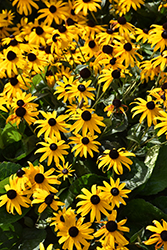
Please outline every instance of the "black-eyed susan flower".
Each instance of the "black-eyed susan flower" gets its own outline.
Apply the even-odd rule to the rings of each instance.
[[[104,29],[103,25],[98,25],[94,20],[90,19],[88,19],[83,25],[83,23],[79,25],[76,26],[79,28],[81,28],[81,34],[80,34],[82,38],[86,40],[88,39],[92,40],[95,39],[96,35],[100,33],[101,34],[103,34],[102,30],[103,31],[105,31],[105,27]]]
[[[31,188],[31,186],[32,186],[30,181],[28,177],[25,175],[25,171],[22,169],[18,169],[16,173],[15,172],[14,176],[16,183],[17,190],[24,191]]]
[[[135,115],[143,113],[142,114],[140,118],[139,121],[141,124],[143,120],[147,117],[147,124],[149,128],[152,124],[156,125],[157,121],[154,118],[158,116],[161,116],[161,112],[160,114],[161,109],[157,103],[153,100],[151,96],[147,96],[147,101],[141,98],[136,98],[135,100],[137,101],[131,103],[137,105],[131,109],[133,110],[130,111],[134,112],[132,116],[132,119]]]
[[[42,189],[36,188],[36,189],[33,193],[33,199],[31,203],[32,204],[36,204],[43,203],[39,206],[38,211],[40,213],[42,213],[48,206],[52,208],[52,209],[56,211],[58,210],[58,206],[62,206],[65,204],[62,202],[57,200],[60,199],[54,194]]]
[[[126,151],[124,148],[121,148],[117,150],[114,148],[110,150],[108,150],[108,149],[103,152],[103,155],[98,158],[98,168],[101,168],[102,166],[102,171],[104,171],[105,166],[108,166],[107,171],[112,167],[113,167],[113,169],[119,176],[119,174],[123,174],[123,169],[122,165],[124,165],[130,170],[131,170],[130,166],[128,166],[133,164],[132,160],[126,157],[129,156],[135,156],[135,154],[131,152]]]
[[[56,24],[59,24],[63,21],[61,20],[65,20],[67,16],[67,12],[68,8],[67,3],[66,3],[61,0],[56,1],[54,0],[48,0],[50,1],[45,1],[47,8],[41,9],[37,12],[41,14],[38,17],[38,19],[45,18],[45,25],[46,23],[49,27],[52,24],[53,20],[54,20]]]
[[[126,223],[127,219],[121,220],[120,222],[116,222],[117,212],[116,210],[113,210],[111,214],[108,216],[107,221],[103,221],[104,227],[103,226],[96,232],[94,234],[95,237],[98,237],[102,236],[99,240],[103,242],[103,246],[109,246],[112,248],[110,249],[115,249],[115,243],[118,243],[124,246],[125,245],[126,245],[129,243],[123,235],[122,231],[123,232],[128,232],[130,231],[128,227],[122,226]]]
[[[162,226],[161,223],[156,220],[153,221],[153,222],[155,226],[148,226],[145,228],[151,231],[151,232],[155,232],[154,234],[150,236],[150,238],[146,241],[143,243],[146,245],[151,245],[156,243],[155,248],[156,249],[158,249],[162,247],[163,246],[164,246],[164,250],[166,250],[167,248],[167,225],[166,221],[162,219]]]
[[[95,58],[97,54],[98,56],[100,48],[96,39],[87,39],[83,47],[82,48],[82,52],[86,58],[88,57],[90,58],[94,56]]]
[[[167,51],[165,50],[163,51],[162,51],[160,55],[156,57],[151,60],[153,66],[155,69],[158,65],[160,69],[162,71],[163,71],[165,70],[167,62]]]
[[[137,8],[141,8],[141,4],[142,5],[144,4],[144,0],[122,0],[118,1],[118,9],[120,12],[120,14],[124,15],[128,12],[129,12],[132,7],[136,12],[137,10]]]
[[[56,166],[60,165],[59,164],[59,161],[65,162],[64,154],[65,155],[69,154],[68,153],[65,149],[68,149],[69,147],[69,145],[65,144],[65,141],[63,140],[58,141],[56,137],[51,137],[53,138],[48,138],[46,142],[41,142],[37,144],[39,144],[43,146],[43,147],[36,150],[35,153],[43,153],[43,154],[40,159],[40,162],[44,161],[47,157],[48,158],[47,163],[48,166],[50,166],[53,160]]]
[[[81,101],[85,101],[85,103],[88,103],[88,98],[92,99],[93,100],[94,100],[94,96],[96,96],[90,91],[95,91],[95,88],[90,86],[92,82],[90,79],[89,81],[85,81],[81,82],[77,81],[73,84],[72,83],[72,87],[69,87],[69,95],[70,93],[72,98],[76,97],[78,101],[79,104]]]
[[[123,42],[115,42],[117,46],[115,49],[115,53],[116,53],[115,57],[119,57],[119,58],[123,64],[123,62],[125,63],[125,67],[128,68],[129,66],[134,67],[136,65],[138,66],[139,63],[137,58],[136,57],[136,56],[141,59],[143,58],[140,54],[135,51],[139,49],[139,47],[137,47],[133,44],[129,42],[121,43]]]
[[[86,135],[87,134],[83,135],[76,134],[75,137],[69,137],[70,141],[71,139],[72,141],[68,143],[71,144],[75,144],[75,147],[74,145],[71,151],[75,151],[75,157],[79,154],[80,157],[84,156],[86,159],[88,154],[92,157],[94,156],[92,151],[99,152],[97,144],[98,145],[102,145],[97,141],[94,140],[98,138],[98,136],[93,136],[89,133]]]
[[[166,47],[167,45],[167,24],[165,23],[162,25],[154,25],[154,24],[149,27],[153,29],[150,29],[149,33],[149,37],[148,42],[151,43],[151,47],[154,47],[154,51],[157,51],[159,48],[161,53]]]
[[[80,212],[82,217],[83,216],[87,215],[90,211],[90,221],[93,222],[96,218],[97,222],[100,222],[101,218],[101,213],[107,216],[109,215],[107,211],[107,210],[111,210],[111,206],[108,203],[104,197],[102,197],[102,192],[99,187],[96,186],[96,184],[91,187],[91,192],[85,188],[84,188],[81,190],[83,194],[78,195],[77,198],[83,199],[81,200],[83,201],[79,201],[76,206],[80,206],[80,207],[77,211],[78,215]]]
[[[136,41],[137,42],[141,41],[140,40],[144,43],[146,43],[148,39],[149,35],[149,33],[148,35],[149,29],[148,28],[140,29],[141,28],[136,28],[135,32],[137,36]]]
[[[86,16],[88,14],[88,10],[91,11],[97,12],[97,9],[101,9],[101,7],[99,3],[103,2],[100,0],[76,0],[74,6],[76,15],[77,14],[82,10],[83,11],[83,15]]]
[[[140,74],[141,76],[141,80],[144,81],[148,82],[150,77],[151,80],[154,80],[155,77],[158,76],[159,72],[160,72],[160,68],[159,65],[155,67],[152,62],[154,61],[151,60],[147,60],[140,63],[140,69],[142,70]]]
[[[27,55],[27,70],[29,71],[34,70],[36,73],[41,74],[43,71],[44,73],[44,67],[48,64],[46,60],[43,56],[43,55],[42,51],[38,50],[32,50],[34,51],[29,51],[29,53]]]
[[[86,249],[88,249],[90,245],[90,243],[86,240],[89,240],[93,239],[93,236],[91,235],[94,231],[94,229],[90,228],[90,227],[92,223],[90,222],[85,223],[83,224],[84,219],[85,218],[81,217],[76,221],[77,220],[71,220],[68,225],[67,228],[60,229],[58,233],[57,234],[58,238],[60,235],[59,244],[60,244],[64,243],[62,247],[62,249],[64,249],[73,250],[75,245],[77,250]],[[83,247],[81,245],[82,243]]]
[[[71,173],[75,171],[76,170],[72,170],[72,164],[69,165],[69,162],[65,162],[67,163],[63,163],[63,166],[59,165],[57,167],[56,172],[59,173],[57,177],[59,178],[63,177],[64,182],[65,180],[65,179],[73,175]]]
[[[23,169],[25,172],[25,177],[26,175],[29,179],[32,185],[32,191],[33,191],[37,188],[45,190],[49,192],[57,193],[57,189],[50,185],[51,184],[60,184],[61,182],[57,180],[57,176],[55,175],[50,175],[56,170],[53,168],[49,169],[48,171],[44,172],[44,168],[43,165],[39,164],[39,166],[32,166],[34,165],[30,162],[28,162],[29,166],[28,168],[23,168]]]
[[[52,112],[48,112],[40,111],[40,112],[45,119],[43,120],[37,120],[35,123],[35,124],[39,124],[36,129],[39,129],[40,127],[39,133],[38,131],[37,136],[40,137],[44,132],[44,137],[46,141],[48,137],[50,138],[56,136],[57,139],[60,140],[61,140],[61,136],[60,132],[66,133],[69,132],[65,129],[69,128],[69,125],[65,123],[65,121],[68,117],[68,115],[57,115],[57,113],[55,110]]]
[[[75,221],[76,216],[75,211],[75,210],[70,207],[66,210],[65,206],[63,209],[58,211],[58,213],[54,213],[52,214],[56,217],[52,217],[51,220],[53,221],[50,225],[50,226],[54,225],[55,227],[54,231],[56,232],[58,230],[65,229],[67,228],[70,221]]]
[[[11,178],[13,177],[11,175],[9,179],[9,184],[5,185],[4,187],[7,192],[6,194],[0,196],[0,207],[6,204],[6,209],[8,213],[10,213],[14,214],[14,208],[18,214],[21,215],[22,213],[21,206],[28,208],[29,207],[31,202],[29,198],[26,197],[26,193],[27,195],[28,191],[23,192],[19,189],[17,187],[15,178]]]
[[[121,100],[117,99],[114,99],[112,103],[112,104],[109,105],[104,108],[104,111],[107,112],[107,116],[112,116],[110,115],[114,113],[112,112],[121,112],[125,114],[126,114],[124,108],[122,107],[126,107],[127,110],[127,106],[123,104],[122,104]]]
[[[103,183],[105,187],[102,186],[100,187],[103,191],[102,195],[109,201],[109,204],[111,201],[112,209],[116,206],[119,207],[121,203],[124,205],[126,205],[126,203],[123,198],[128,198],[127,194],[131,192],[131,190],[125,189],[124,188],[126,184],[127,183],[120,183],[120,179],[118,177],[115,183],[112,177],[110,177],[110,184],[105,181],[103,181]]]
[[[16,75],[18,75],[18,69],[22,69],[23,70],[26,64],[26,62],[19,50],[18,49],[17,53],[12,50],[8,48],[5,50],[4,48],[2,57],[3,61],[0,62],[0,66],[1,70],[6,70],[8,76],[10,79],[13,75],[13,72]]]
[[[72,133],[77,134],[82,128],[82,133],[86,135],[89,130],[91,134],[94,135],[94,132],[101,133],[101,131],[98,126],[106,127],[105,126],[105,125],[102,121],[104,118],[100,116],[96,115],[98,114],[93,113],[93,112],[92,108],[89,112],[89,110],[80,111],[82,110],[77,111],[80,113],[76,115],[73,119],[78,120],[71,126],[70,131],[75,131]]]
[[[31,14],[32,12],[32,6],[37,9],[39,8],[37,4],[33,1],[35,0],[14,0],[12,3],[13,6],[17,4],[17,12],[21,15],[25,14],[27,16]],[[34,1],[38,1],[40,0],[36,0]]]
[[[118,28],[119,28],[119,33],[122,37],[123,36],[128,39],[130,36],[131,35],[135,33],[135,28],[131,23],[127,22],[125,17],[124,16],[120,16],[117,21],[113,20],[110,21],[112,29],[114,30]]]

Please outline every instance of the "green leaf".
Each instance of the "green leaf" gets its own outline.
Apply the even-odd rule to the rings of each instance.
[[[160,221],[162,219],[167,220],[167,214],[164,213],[159,209],[155,206],[148,202],[142,199],[133,199],[125,206],[124,206],[120,212],[118,217],[118,221],[123,218],[127,218],[127,220],[126,227],[127,225],[130,229],[130,236],[131,236],[140,230],[148,225],[152,224],[153,219],[154,220],[158,220]]]
[[[165,196],[161,196],[159,197],[158,197],[150,202],[152,203],[152,204],[156,206],[163,211],[163,212],[167,214],[167,197]],[[163,194],[166,195],[166,192]]]
[[[145,186],[141,193],[143,195],[151,195],[156,194],[161,191],[167,188],[167,183],[166,179],[167,173],[167,169],[166,165],[167,159],[167,146],[165,145],[160,148],[158,157],[153,171],[151,176]],[[152,153],[152,157],[154,160],[154,153]],[[151,156],[150,157],[151,159]]]
[[[10,176],[12,174],[16,173],[19,168],[20,170],[21,166],[22,165],[10,162],[2,162],[0,165],[0,180],[4,180],[5,178]],[[1,183],[0,181],[0,185],[1,187]]]
[[[40,243],[41,242],[45,239],[46,235],[46,231],[42,229],[30,228],[25,228],[23,231],[22,241],[20,246],[19,247],[20,250],[32,250],[38,247]]]
[[[13,126],[9,123],[7,123],[4,128],[1,135],[1,138],[3,142],[4,146],[6,146],[14,142],[17,142],[21,140],[22,136],[18,131],[16,126],[13,125]]]
[[[1,213],[0,220],[0,226],[2,226],[6,224],[10,224],[17,221],[23,217],[30,209],[31,208],[23,208],[22,206],[21,210],[22,208],[22,215],[20,215],[16,213],[14,214],[16,215],[10,214],[6,211],[6,204],[1,207],[0,208],[0,215]]]

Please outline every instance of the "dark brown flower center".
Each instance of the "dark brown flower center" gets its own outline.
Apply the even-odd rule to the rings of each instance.
[[[44,180],[45,178],[43,174],[41,173],[39,173],[35,175],[35,179],[34,177],[36,183],[41,184]]]
[[[61,36],[58,34],[54,34],[52,38],[53,41],[56,42],[57,42],[57,37]]]
[[[69,85],[68,83],[65,87],[65,91],[68,92],[69,91],[69,87],[71,87],[70,83]]]
[[[155,107],[155,103],[152,101],[149,102],[148,101],[146,105],[149,110],[153,110]]]
[[[69,235],[72,237],[76,237],[78,235],[79,231],[77,227],[74,226],[70,228],[69,231]]]
[[[56,124],[56,120],[54,118],[50,118],[48,121],[48,123],[50,126],[54,126]]]
[[[9,44],[9,46],[14,46],[18,45],[18,41],[16,39],[12,39]]]
[[[63,215],[60,216],[60,221],[63,222],[65,222]]]
[[[9,51],[7,54],[7,59],[10,61],[14,60],[16,57],[16,53],[12,51]]]
[[[61,33],[65,33],[67,29],[66,28],[65,26],[61,25],[58,27],[59,32]]]
[[[102,49],[103,52],[107,54],[112,54],[113,50],[113,46],[112,48],[110,45],[104,45]]]
[[[161,36],[165,39],[167,39],[167,30],[164,30],[161,34]]]
[[[117,223],[114,221],[108,221],[106,225],[106,229],[110,232],[113,232],[117,230]]]
[[[67,25],[70,26],[75,24],[75,22],[72,18],[68,18],[67,21]]]
[[[124,49],[127,51],[131,51],[132,50],[132,46],[131,43],[127,43],[124,45]]]
[[[96,43],[92,40],[88,42],[90,43],[88,44],[91,49],[93,49],[96,45]]]
[[[81,85],[78,85],[78,89],[80,92],[84,92],[86,89],[86,88],[83,84],[79,84]]]
[[[93,20],[89,20],[87,23],[88,26],[91,27],[95,27],[96,25],[94,21]]]
[[[98,195],[94,195],[92,196],[91,196],[90,200],[93,205],[95,205],[99,204],[100,200],[99,196]]]
[[[25,171],[21,169],[19,169],[16,174],[17,174],[18,177],[22,177],[25,173]]]
[[[112,149],[111,151],[110,149],[109,155],[111,159],[117,159],[119,156],[119,154],[117,150],[116,149]]]
[[[165,230],[160,233],[161,238],[163,241],[167,241],[167,231]]]
[[[116,79],[120,78],[120,70],[113,70],[112,72],[112,76],[115,80]]]
[[[163,24],[163,29],[167,30],[167,22]]]
[[[50,148],[53,152],[54,151],[59,147],[54,143],[51,143],[53,144],[50,144]]]
[[[45,198],[45,202],[48,206],[49,205],[53,202],[54,196],[54,194],[50,194]]]
[[[74,9],[71,9],[71,15],[73,15],[74,17],[75,13]]]
[[[92,0],[83,0],[84,3],[88,3]]]
[[[112,58],[110,61],[111,66],[112,65],[115,65],[117,59],[116,58]]]
[[[144,27],[143,32],[146,34],[148,34],[149,29],[145,28]]]
[[[51,5],[49,9],[49,10],[51,13],[55,13],[57,10],[57,8],[53,5]]]
[[[18,108],[17,108],[15,112],[18,117],[22,117],[23,118],[26,113],[26,109],[24,107],[20,107]]]
[[[107,34],[113,34],[113,30],[111,29],[107,29],[106,33],[107,31]]]
[[[13,199],[17,196],[17,194],[15,190],[11,189],[7,191],[7,197],[12,200]]]
[[[119,192],[118,188],[112,188],[111,191],[110,191],[113,196],[117,196],[119,193]]]
[[[45,49],[45,53],[47,54],[51,54],[51,46],[49,44]]]
[[[82,138],[82,142],[85,146],[86,145],[89,143],[89,138],[85,137]]]
[[[126,24],[126,18],[122,16],[123,17],[119,17],[118,19],[118,23],[123,25]]]
[[[31,62],[35,61],[37,58],[35,54],[33,53],[29,53],[28,56],[28,60]]]
[[[10,78],[9,80],[12,86],[16,86],[18,82],[17,76]]]
[[[22,101],[21,99],[17,101],[17,105],[20,107],[21,107],[25,104],[23,100]]]
[[[121,107],[121,101],[118,99],[114,99],[113,102],[114,107],[117,108]]]
[[[84,121],[88,121],[91,120],[91,113],[90,112],[86,110],[86,111],[83,112],[81,116]]]
[[[42,35],[44,32],[43,28],[39,26],[37,27],[36,28],[36,34],[38,35]]]
[[[63,174],[68,174],[68,169],[64,168],[62,171]]]
[[[91,73],[89,69],[87,68],[83,68],[80,72],[80,76],[84,79],[89,78],[91,75]]]
[[[167,89],[167,82],[165,82],[161,87],[162,91],[163,90]]]

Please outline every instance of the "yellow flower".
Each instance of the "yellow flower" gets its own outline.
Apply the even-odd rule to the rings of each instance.
[[[64,149],[68,149],[69,147],[69,145],[63,143],[66,141],[62,140],[58,141],[56,137],[52,137],[54,138],[48,138],[46,142],[41,142],[37,144],[41,144],[43,147],[36,150],[35,153],[43,153],[43,154],[40,159],[40,162],[44,161],[47,157],[48,158],[47,165],[50,166],[52,162],[53,159],[55,164],[57,167],[59,164],[60,158],[63,163],[65,162],[64,156],[62,155],[66,155],[69,153]]]
[[[108,150],[108,149],[103,152],[103,155],[98,158],[98,168],[101,168],[102,166],[102,172],[106,165],[107,167],[108,165],[107,172],[112,166],[113,168],[113,169],[119,176],[119,174],[123,174],[123,169],[122,164],[126,166],[130,171],[131,169],[129,165],[132,165],[133,163],[130,159],[125,156],[135,156],[135,154],[127,151],[123,148],[121,148],[117,150],[115,149]]]
[[[76,0],[74,5],[75,11],[76,15],[77,14],[82,10],[83,10],[83,14],[85,17],[88,13],[88,10],[91,11],[97,12],[97,8],[101,9],[101,7],[99,3],[103,2],[101,1],[103,0]]]
[[[109,246],[113,249],[115,249],[115,243],[118,243],[122,245],[126,245],[129,243],[125,238],[122,233],[123,232],[129,232],[129,228],[124,226],[122,226],[126,223],[127,219],[121,220],[120,222],[116,222],[117,212],[116,210],[113,210],[111,214],[108,216],[108,220],[107,221],[103,221],[104,227],[102,226],[98,231],[94,233],[94,236],[97,237],[102,236],[99,240],[103,242],[103,246]]]
[[[20,15],[25,14],[26,16],[31,15],[32,11],[31,5],[32,6],[37,9],[39,8],[37,4],[33,1],[35,0],[14,0],[12,3],[13,6],[17,4],[17,11]],[[38,1],[40,0],[36,0],[34,1]]]
[[[151,245],[155,243],[156,243],[155,248],[156,249],[158,249],[162,247],[163,246],[164,246],[164,250],[167,250],[167,222],[162,219],[162,226],[159,222],[155,220],[153,222],[155,226],[148,226],[145,228],[151,231],[151,232],[155,232],[154,234],[150,236],[150,238],[146,241],[143,243],[146,245]]]
[[[70,176],[72,176],[72,174],[70,174],[76,170],[72,170],[71,168],[72,164],[69,165],[69,162],[65,163],[67,164],[63,163],[63,166],[59,165],[57,166],[58,170],[55,171],[59,173],[57,177],[59,178],[63,177],[63,180],[66,181],[64,180]]]

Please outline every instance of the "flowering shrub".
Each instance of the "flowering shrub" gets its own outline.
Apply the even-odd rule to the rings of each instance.
[[[54,0],[5,0],[1,3],[0,22],[0,178],[0,249],[47,250],[57,249],[80,250],[139,249],[153,249],[150,245],[155,244],[155,249],[162,248],[167,249],[167,212],[166,208],[167,170],[166,166],[167,106],[167,74],[166,70],[167,58],[167,5],[165,1],[129,0],[74,0],[70,1]]]

